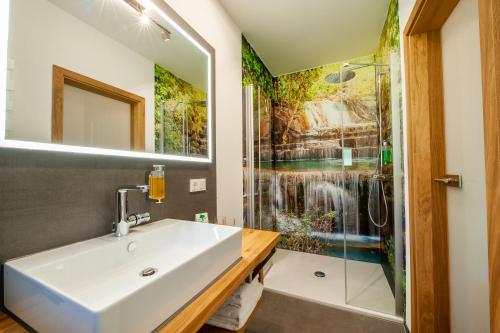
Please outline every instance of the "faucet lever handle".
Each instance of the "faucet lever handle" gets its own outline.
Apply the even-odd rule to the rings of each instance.
[[[143,192],[144,193],[148,192],[149,190],[149,185],[137,185],[137,188]]]

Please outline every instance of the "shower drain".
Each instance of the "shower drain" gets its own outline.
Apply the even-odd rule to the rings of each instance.
[[[314,274],[317,278],[318,277],[322,278],[326,276],[326,274],[322,271],[315,271]]]

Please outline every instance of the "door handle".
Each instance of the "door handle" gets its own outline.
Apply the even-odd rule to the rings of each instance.
[[[448,186],[460,188],[462,188],[462,176],[458,175],[445,175],[445,177],[441,178],[437,178],[433,179],[434,181],[442,183]]]

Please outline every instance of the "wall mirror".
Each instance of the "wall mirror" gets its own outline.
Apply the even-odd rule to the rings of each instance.
[[[7,70],[2,86],[2,123],[0,136],[1,146],[98,154],[210,162],[212,155],[213,79],[214,49],[161,0],[9,0],[0,5],[2,32],[1,37],[7,46],[0,57]]]

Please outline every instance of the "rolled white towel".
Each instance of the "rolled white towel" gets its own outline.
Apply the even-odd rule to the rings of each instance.
[[[242,284],[238,289],[221,307],[208,322],[208,324],[230,330],[239,330],[246,323],[262,295],[263,285],[256,279],[249,284],[247,283]]]

